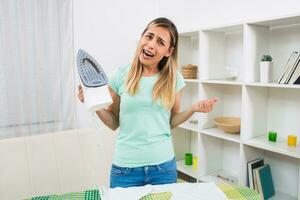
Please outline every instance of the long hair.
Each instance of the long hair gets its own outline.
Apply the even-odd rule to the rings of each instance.
[[[176,80],[177,60],[178,38],[178,34],[176,26],[168,19],[164,18],[158,18],[150,22],[142,33],[142,38],[145,33],[150,27],[161,27],[166,28],[169,32],[171,37],[170,48],[174,47],[171,55],[167,57],[162,58],[158,65],[159,73],[159,77],[153,88],[152,95],[153,101],[160,100],[162,104],[166,109],[170,110],[173,106],[175,99],[175,92]],[[132,62],[131,67],[126,80],[126,88],[130,95],[134,95],[138,91],[139,87],[139,82],[141,78],[142,74],[142,64],[139,59],[139,56],[142,50],[140,44],[136,50],[134,58]]]

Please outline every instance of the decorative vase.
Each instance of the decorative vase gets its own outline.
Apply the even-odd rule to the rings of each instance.
[[[260,82],[265,83],[270,83],[272,82],[273,68],[273,63],[268,61],[263,61],[261,62],[260,63]]]

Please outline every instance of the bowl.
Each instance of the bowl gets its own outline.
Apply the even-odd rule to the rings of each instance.
[[[241,121],[239,117],[216,117],[218,118],[214,118],[214,123],[225,132],[228,133],[236,134],[240,133],[240,121]]]

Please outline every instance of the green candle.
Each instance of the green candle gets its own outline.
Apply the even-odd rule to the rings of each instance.
[[[193,157],[192,153],[186,153],[185,156],[185,165],[192,165],[193,164],[192,159],[193,161]]]
[[[276,142],[277,136],[277,132],[273,131],[269,131],[268,135],[269,141]]]

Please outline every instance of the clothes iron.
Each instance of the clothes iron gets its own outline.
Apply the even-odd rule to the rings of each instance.
[[[85,104],[90,111],[93,112],[101,109],[111,104],[112,102],[108,87],[108,80],[107,76],[104,71],[94,58],[88,54],[88,53],[81,49],[79,49],[77,55],[77,67],[79,75],[82,85],[83,92],[84,94]]]

